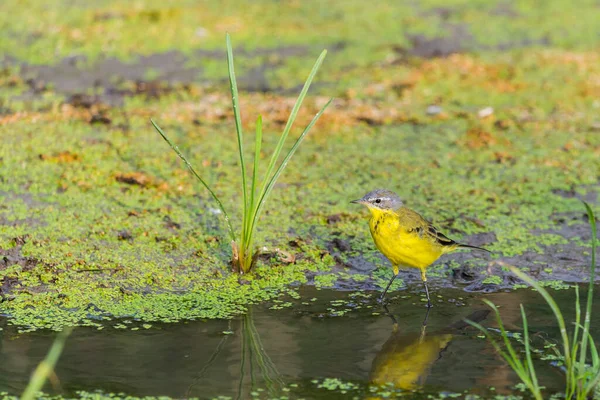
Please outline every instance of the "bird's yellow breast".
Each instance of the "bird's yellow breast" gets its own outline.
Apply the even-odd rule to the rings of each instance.
[[[371,208],[371,218],[369,222],[370,230],[374,241],[377,247],[390,261],[394,266],[400,266],[418,268],[423,270],[434,262],[443,254],[443,250],[441,246],[433,241],[426,235],[422,235],[415,230],[403,223],[402,218],[394,211]]]

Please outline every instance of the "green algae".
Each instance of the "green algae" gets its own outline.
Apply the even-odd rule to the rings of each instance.
[[[483,284],[493,284],[498,285],[502,283],[503,281],[501,277],[497,276],[489,276],[482,281]]]
[[[554,228],[553,214],[575,212],[579,201],[555,195],[553,190],[567,186],[594,184],[593,167],[599,164],[593,151],[581,151],[577,162],[591,167],[586,171],[574,169],[564,171],[562,164],[532,167],[531,158],[550,158],[566,164],[572,159],[554,151],[565,141],[551,129],[538,131],[535,137],[524,136],[518,131],[504,131],[505,138],[520,145],[512,151],[517,161],[510,167],[492,162],[482,162],[482,152],[475,153],[457,143],[458,133],[467,129],[465,122],[451,121],[416,130],[409,126],[391,126],[356,133],[351,139],[331,133],[326,140],[329,157],[321,158],[317,167],[312,158],[323,151],[322,139],[309,141],[297,157],[298,169],[291,169],[283,184],[300,182],[274,194],[274,205],[264,217],[264,230],[258,232],[259,241],[306,257],[290,266],[270,268],[266,265],[239,287],[237,277],[230,275],[225,262],[230,251],[224,237],[220,218],[199,188],[194,188],[185,172],[157,145],[145,137],[150,134],[144,123],[137,123],[126,137],[118,130],[93,127],[81,122],[45,122],[43,136],[25,122],[2,127],[2,190],[10,201],[3,203],[0,214],[8,223],[0,225],[0,242],[5,249],[14,248],[16,237],[28,237],[19,252],[40,262],[29,271],[13,265],[2,271],[2,275],[20,280],[13,300],[0,306],[18,324],[53,328],[80,322],[91,324],[98,315],[131,316],[150,321],[229,316],[244,311],[244,304],[269,298],[286,284],[305,281],[304,272],[331,270],[336,261],[324,250],[332,229],[321,217],[342,212],[360,216],[363,211],[347,205],[347,201],[374,187],[386,187],[398,191],[409,205],[454,234],[453,238],[480,232],[494,232],[498,241],[486,246],[497,255],[512,256],[570,242],[557,234],[538,234],[534,231]],[[199,165],[212,154],[222,154],[222,164],[206,169],[224,198],[235,200],[235,177],[230,167],[233,163],[234,150],[228,141],[200,140],[198,145],[189,145],[199,133],[186,129],[180,131],[178,140]],[[351,251],[342,258],[360,254],[378,266],[387,267],[374,248],[365,222],[359,218],[335,223],[336,233],[349,239]],[[119,173],[142,171],[153,182],[145,186],[123,184],[114,177]],[[78,154],[78,161],[61,163],[39,158],[40,154],[57,154],[67,150]],[[391,270],[382,267],[371,276],[381,288],[390,278]],[[330,273],[314,279],[329,286],[348,275]],[[300,252],[284,239],[291,228],[302,242]],[[430,276],[447,277],[447,267],[442,262],[431,268]],[[24,134],[30,140],[22,153],[10,152]],[[476,217],[483,222],[485,229],[464,219],[453,219],[456,214]],[[435,143],[419,139],[428,128]],[[41,317],[39,307],[48,303],[55,305]],[[443,167],[431,167],[431,159],[437,160]],[[519,182],[519,190],[515,192],[509,182]],[[582,140],[594,141],[592,136],[582,133]],[[371,157],[358,159],[356,154],[367,154]],[[400,279],[394,288],[404,285]]]
[[[332,287],[338,279],[338,276],[335,274],[325,274],[323,275],[319,275],[315,276],[314,281],[316,287]]]

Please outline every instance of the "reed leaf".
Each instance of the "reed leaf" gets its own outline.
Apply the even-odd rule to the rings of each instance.
[[[290,131],[294,123],[300,108],[316,74],[327,54],[327,50],[323,50],[314,65],[293,107],[285,127],[274,152],[272,155],[268,165],[266,175],[270,176],[278,159]],[[261,191],[263,194],[266,190],[267,182],[266,180]]]
[[[587,297],[586,311],[584,321],[579,358],[579,364],[584,367],[587,355],[587,350],[592,309],[594,284],[595,279],[596,259],[596,252],[597,230],[595,217],[593,211],[587,202],[583,202],[584,206],[585,206],[592,233],[592,252],[591,259],[590,276]]]
[[[267,184],[257,204],[256,210],[255,210],[251,227],[251,232],[253,232],[264,206],[266,200],[270,194],[278,178],[297,149],[304,138],[309,132],[313,126],[331,103],[334,99],[330,99],[313,118],[311,121],[298,138],[284,159]]]
[[[241,117],[241,112],[239,102],[239,97],[233,59],[233,53],[230,35],[226,33],[227,58],[230,87],[232,100],[232,104],[235,122],[236,132],[242,179],[242,190],[244,206],[244,210],[248,208],[247,181],[244,153],[243,132]]]
[[[184,162],[187,167],[190,171],[200,182],[208,191],[217,204],[219,208],[223,214],[226,221],[231,240],[235,242],[236,239],[235,232],[231,223],[229,216],[219,198],[211,188],[200,176],[196,171],[192,165],[183,154],[175,144],[170,140],[159,126],[151,119],[151,123],[161,136]]]

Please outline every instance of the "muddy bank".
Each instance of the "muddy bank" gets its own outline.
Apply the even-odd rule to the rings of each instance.
[[[50,91],[65,96],[92,96],[95,103],[103,103],[113,106],[121,106],[125,97],[142,95],[153,99],[165,94],[189,91],[189,85],[197,85],[201,87],[225,86],[226,80],[224,74],[214,72],[217,65],[225,65],[226,53],[220,50],[195,50],[187,54],[175,49],[166,52],[144,55],[132,54],[129,61],[102,55],[92,62],[84,55],[76,55],[64,58],[50,65],[39,65],[23,62],[9,55],[0,58],[0,69],[14,70],[27,89],[21,94],[11,97],[12,101],[31,101]],[[297,45],[255,49],[237,48],[234,53],[240,64],[238,74],[238,85],[241,90],[249,92],[288,94],[297,92],[301,85],[282,85],[281,80],[272,78],[298,60],[310,58],[322,48],[327,48],[332,57],[343,56],[347,43],[342,41],[319,46]],[[548,38],[536,39],[523,38],[492,45],[481,43],[470,33],[468,24],[444,22],[439,29],[445,33],[436,36],[407,32],[408,46],[392,44],[387,46],[394,56],[385,63],[410,64],[417,60],[444,57],[459,53],[496,52],[529,47],[549,47],[551,43]],[[321,82],[316,86],[324,86],[336,91],[335,81]],[[355,68],[352,63],[344,68]],[[374,60],[378,64],[384,60]]]
[[[169,93],[185,92],[187,85],[216,86],[224,84],[226,80],[224,76],[217,78],[205,75],[204,63],[226,64],[226,55],[224,51],[195,50],[190,56],[176,50],[149,55],[132,55],[132,61],[125,61],[111,57],[102,57],[97,61],[90,62],[85,56],[74,56],[63,59],[52,65],[35,65],[21,62],[9,56],[0,61],[0,68],[13,68],[18,71],[18,75],[29,88],[26,92],[12,99],[17,101],[31,99],[38,97],[48,90],[67,96],[91,95],[96,103],[104,103],[114,106],[121,106],[125,97],[141,95],[153,98]],[[250,92],[272,92],[281,93],[288,89],[271,85],[266,76],[282,67],[288,58],[305,58],[313,49],[308,46],[283,46],[272,48],[259,48],[251,50],[241,48],[235,49],[235,55],[245,63],[259,65],[248,68],[240,68],[243,72],[238,75],[239,89]],[[329,45],[330,52],[339,51],[344,48],[344,43]]]
[[[590,248],[582,245],[590,242],[591,234],[586,215],[579,213],[554,216],[555,228],[531,233],[558,235],[569,244],[543,245],[539,251],[528,250],[518,256],[504,256],[500,253],[490,254],[474,251],[462,251],[442,256],[429,270],[429,284],[435,291],[447,288],[475,292],[489,293],[514,289],[523,284],[506,270],[506,266],[516,266],[548,285],[561,288],[567,283],[579,283],[589,281]],[[304,273],[307,285],[323,286],[348,291],[379,291],[391,274],[390,262],[375,249],[365,253],[353,247],[356,237],[333,233],[332,237],[296,237],[291,243],[291,248],[287,251],[266,252],[260,259],[269,268],[274,268],[279,264],[288,265],[305,260],[307,256],[298,243],[314,242],[323,244],[319,257],[331,257],[334,263],[329,270]],[[0,270],[18,267],[19,275],[5,275],[1,280],[0,293],[3,301],[9,301],[19,294],[44,291],[44,286],[29,287],[21,281],[34,268],[52,271],[54,266],[22,253],[23,246],[30,240],[30,234],[12,238],[12,247],[0,248]],[[420,273],[416,270],[402,268],[395,288],[401,292],[422,292]],[[165,215],[162,222],[172,238],[156,235],[155,240],[158,245],[167,249],[174,238],[187,234],[184,226]],[[465,236],[462,242],[479,247],[489,247],[498,242],[493,231]],[[0,225],[20,227],[34,234],[40,222],[34,218],[10,220],[0,215]],[[118,241],[132,243],[140,239],[128,229],[116,225],[114,235]],[[80,271],[113,274],[122,268],[99,267]],[[219,229],[218,220],[213,215],[210,227],[198,228],[213,231]],[[365,221],[356,221],[356,230],[367,230]],[[331,216],[329,225],[334,232],[338,218]],[[124,294],[139,289],[120,287]],[[183,287],[172,292],[176,294],[192,289]],[[319,280],[324,276],[331,277],[326,284]],[[172,260],[178,263],[194,255]],[[221,242],[217,234],[210,241]],[[246,279],[240,278],[242,283],[250,283]],[[28,198],[31,205],[36,202]],[[152,292],[143,290],[140,294]],[[161,262],[158,258],[151,262]],[[366,244],[370,244],[369,237]]]

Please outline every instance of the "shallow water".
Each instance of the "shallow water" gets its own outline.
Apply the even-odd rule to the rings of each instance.
[[[500,305],[507,328],[518,332],[520,324],[519,303],[526,304],[532,337],[552,340],[557,334],[552,317],[539,295],[530,290],[485,295],[446,290],[437,298],[424,329],[425,308],[420,295],[406,292],[396,292],[388,306],[389,314],[371,298],[372,294],[342,292],[304,287],[299,290],[301,297],[290,307],[271,309],[284,303],[272,303],[253,307],[248,314],[230,321],[193,321],[176,324],[153,324],[147,330],[139,320],[117,321],[127,329],[116,329],[114,321],[102,330],[78,327],[70,336],[56,371],[59,383],[47,386],[44,391],[68,396],[80,391],[124,392],[129,395],[212,398],[220,395],[243,399],[287,396],[292,399],[379,398],[368,391],[369,382],[393,382],[397,393],[415,391],[421,393],[459,393],[467,391],[487,396],[496,393],[511,393],[517,378],[475,330],[459,322],[465,317],[482,318],[482,296]],[[0,345],[0,390],[18,395],[25,386],[33,369],[46,353],[54,337],[52,332],[19,333],[3,320],[4,328]],[[563,382],[561,372],[546,360],[537,363],[542,384],[551,392],[559,391]],[[574,291],[552,292],[565,310],[573,308]],[[332,381],[323,385],[325,378],[334,378],[354,384],[342,389],[330,390]],[[480,322],[486,326],[494,326],[492,314]],[[412,393],[409,398],[421,397]]]

